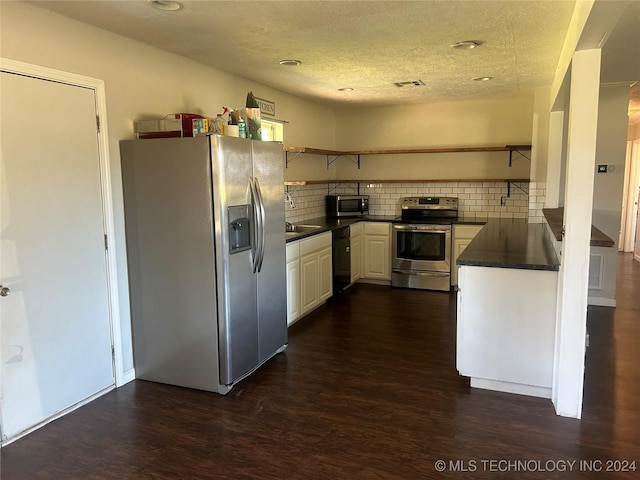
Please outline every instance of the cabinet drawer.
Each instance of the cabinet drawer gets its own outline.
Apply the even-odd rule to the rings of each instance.
[[[454,238],[458,239],[463,238],[471,239],[475,237],[478,232],[483,228],[483,225],[454,225]]]
[[[300,251],[299,253],[301,256],[320,249],[324,247],[331,246],[332,242],[332,236],[331,232],[326,232],[324,233],[315,235],[305,239],[300,240]]]
[[[295,241],[297,242],[291,242],[286,244],[286,260],[287,262],[298,258],[300,254],[300,241]]]
[[[364,225],[364,235],[385,235],[390,236],[390,224],[382,222],[366,222],[362,225]]]

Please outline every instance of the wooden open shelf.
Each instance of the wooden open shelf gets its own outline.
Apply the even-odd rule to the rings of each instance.
[[[324,149],[309,147],[284,147],[285,159],[285,167],[288,167],[289,163],[292,159],[290,155],[306,154],[325,155],[327,163],[327,168],[340,157],[344,156],[349,158],[357,164],[358,169],[360,169],[361,156],[366,155],[419,154],[444,153],[488,152],[509,152],[509,166],[512,165],[514,151],[530,160],[530,158],[521,152],[531,150],[531,145],[503,145],[501,146],[482,146],[460,147],[427,148],[409,149],[393,149],[371,150],[345,151]]]
[[[413,149],[394,149],[372,150],[346,151],[320,149],[311,147],[285,147],[284,150],[289,153],[300,153],[324,155],[373,155],[396,154],[445,153],[479,152],[512,151],[522,151],[531,149],[531,145],[505,145],[503,146],[484,146],[462,147],[429,148]]]
[[[383,179],[369,180],[365,179],[361,180],[345,179],[291,181],[285,181],[284,186],[298,186],[309,185],[328,184],[351,183],[434,183],[457,182],[496,182],[519,183],[526,183],[530,182],[530,179],[487,179],[467,178],[465,179],[412,179],[408,180],[404,179]]]

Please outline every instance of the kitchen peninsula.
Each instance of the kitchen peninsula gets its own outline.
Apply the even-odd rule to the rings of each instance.
[[[522,220],[505,220],[491,219],[456,260],[459,267],[457,346],[457,369],[461,375],[468,376],[472,387],[550,398],[552,384],[559,261],[547,236],[545,224],[530,224]]]

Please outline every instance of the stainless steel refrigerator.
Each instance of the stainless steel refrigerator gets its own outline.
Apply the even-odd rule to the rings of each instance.
[[[213,135],[188,138],[146,139],[120,142],[122,170],[135,370],[137,378],[227,394],[233,385],[287,346],[285,252],[282,145]]]

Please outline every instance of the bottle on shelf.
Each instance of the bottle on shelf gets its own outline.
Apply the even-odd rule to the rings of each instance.
[[[238,125],[239,137],[242,138],[247,138],[247,134],[246,125],[243,119],[239,117],[238,121]]]
[[[226,122],[223,117],[222,114],[217,114],[217,115],[213,123],[213,132],[217,134],[224,135],[226,134],[226,126],[227,128]]]
[[[229,118],[227,128],[227,135],[230,136],[235,137],[239,137],[239,127],[236,120],[236,112],[232,110],[229,113]]]

